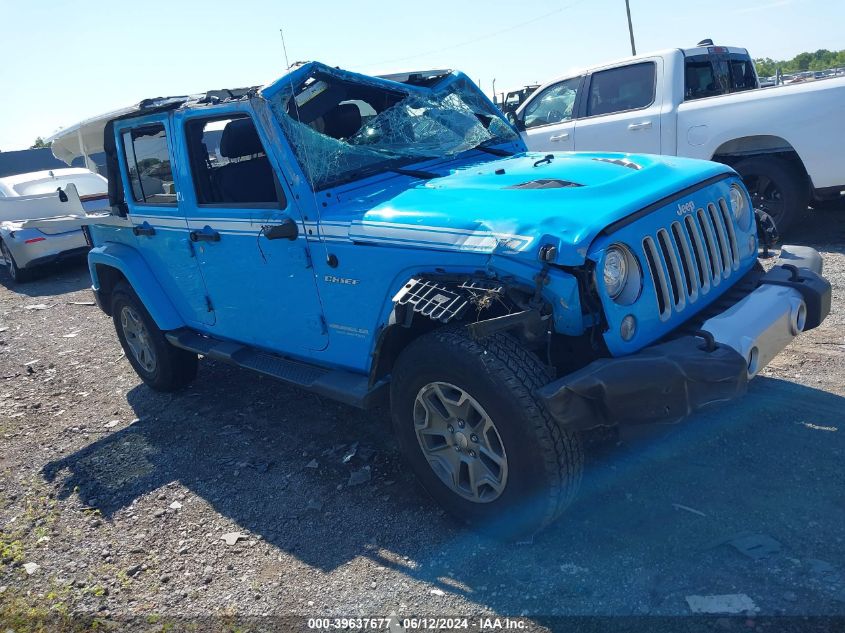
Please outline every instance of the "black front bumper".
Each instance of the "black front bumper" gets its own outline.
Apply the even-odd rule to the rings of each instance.
[[[708,404],[728,401],[745,393],[748,381],[747,363],[743,357],[730,347],[719,346],[708,352],[706,340],[693,336],[687,336],[652,346],[629,356],[596,360],[587,366],[540,389],[538,394],[554,418],[571,430],[586,430],[593,427],[656,422],[676,422]]]
[[[709,332],[701,335],[679,336],[624,357],[599,359],[582,368],[539,389],[537,394],[553,417],[570,430],[586,430],[594,427],[662,422],[667,423],[675,422],[708,405],[728,401],[744,394],[749,380],[749,361],[732,347],[714,342]],[[776,266],[767,273],[756,273],[753,286],[759,288],[765,285],[786,286],[798,292],[807,307],[805,331],[818,326],[831,310],[831,286],[821,275],[804,268],[796,268],[788,264]]]

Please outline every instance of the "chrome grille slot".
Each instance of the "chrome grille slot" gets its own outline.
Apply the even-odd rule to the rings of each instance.
[[[711,275],[711,282],[712,286],[718,286],[721,280],[722,268],[722,259],[711,222],[703,209],[698,209],[697,214],[699,222],[707,249]]]
[[[668,280],[672,295],[672,304],[677,311],[683,310],[685,304],[684,281],[682,275],[681,267],[676,255],[669,233],[664,229],[660,229],[657,234],[659,246],[665,267],[668,272]]]
[[[700,228],[697,224],[695,216],[691,215],[686,215],[685,222],[687,232],[692,242],[695,255],[695,263],[699,281],[699,288],[702,293],[706,294],[710,288],[710,274],[709,259]]]
[[[688,239],[685,235],[684,230],[680,222],[674,221],[671,226],[672,232],[680,259],[686,284],[687,295],[692,303],[697,299],[700,282],[697,274],[696,259],[693,255]]]
[[[664,270],[658,248],[653,238],[648,235],[643,241],[643,247],[649,269],[653,283],[658,305],[659,318],[662,320],[668,319],[671,314],[670,290],[667,283],[667,275]]]
[[[712,220],[719,249],[721,255],[722,271],[723,276],[726,278],[730,275],[731,267],[731,256],[729,250],[727,233],[721,215],[713,203],[708,203],[708,214]]]
[[[728,209],[727,204],[724,198],[720,198],[718,203],[723,222],[727,229],[729,241],[728,240],[731,255],[732,269],[737,271],[740,259],[735,229],[733,224],[732,217]]]

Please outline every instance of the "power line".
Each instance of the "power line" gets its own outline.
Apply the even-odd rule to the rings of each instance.
[[[557,14],[572,8],[586,1],[587,0],[576,0],[576,1],[555,10],[519,23],[510,26],[478,37],[451,45],[404,57],[366,64],[360,67],[366,68],[399,62],[413,59],[458,48],[479,42],[515,30]]]

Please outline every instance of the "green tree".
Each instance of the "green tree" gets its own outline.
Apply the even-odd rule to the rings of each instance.
[[[46,143],[41,137],[37,137],[34,144],[29,148],[31,149],[48,148],[52,145],[50,143]]]
[[[813,60],[813,54],[806,52],[804,52],[797,55],[793,60],[797,70],[805,71],[809,69],[810,64]]]

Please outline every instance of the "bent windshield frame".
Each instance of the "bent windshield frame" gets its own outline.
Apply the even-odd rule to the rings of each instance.
[[[318,191],[421,161],[453,156],[480,146],[519,141],[519,135],[472,82],[460,76],[439,88],[407,90],[405,86],[344,73],[335,75],[327,69],[318,68],[304,79],[268,98],[273,113],[286,135],[302,169],[314,190]]]

